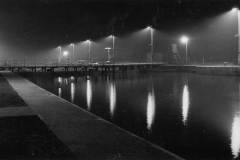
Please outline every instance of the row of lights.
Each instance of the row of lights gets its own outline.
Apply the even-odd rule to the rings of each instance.
[[[188,49],[189,37],[188,37],[184,35],[180,37],[180,42],[185,45],[186,52],[185,59],[186,57],[185,62],[187,65],[188,61]],[[150,41],[151,51],[151,60],[152,62],[153,52],[153,31],[154,29],[150,26],[146,27],[146,29],[150,31],[151,43]],[[108,36],[113,39],[113,44],[112,48],[110,47],[106,47],[105,50],[106,50],[108,54],[108,56],[111,49],[112,49],[114,54],[114,47],[115,36],[113,35]],[[91,46],[91,42],[93,42],[89,39],[85,41],[88,45],[89,59],[90,62]],[[64,57],[67,57],[69,53],[67,52],[69,51],[65,51],[61,52],[62,48],[60,45],[58,48]],[[234,12],[239,11],[238,7],[233,7],[232,10]],[[69,45],[73,47],[73,55],[74,53],[74,46],[76,46],[72,43]],[[109,61],[109,58],[108,59]]]
[[[114,56],[115,42],[115,36],[113,35],[108,36],[112,39],[112,46],[113,44],[112,48],[110,47],[106,47],[105,49],[108,53],[108,62],[110,58],[110,50],[113,50],[113,54]],[[89,39],[85,41],[84,41],[87,45],[88,43],[88,48],[89,60],[89,64],[91,60],[91,45],[92,41]],[[62,47],[60,46],[56,47],[59,49],[60,53],[61,56],[61,54],[65,57],[67,57],[69,53],[67,50],[64,50],[62,53]],[[75,44],[73,43],[71,43],[70,46],[72,47],[73,51],[73,56],[74,54],[75,48]],[[60,56],[59,57],[59,63],[60,61]]]
[[[115,36],[113,35],[108,36],[111,38],[112,38],[113,44],[112,48],[110,47],[106,47],[105,50],[107,51],[108,55],[108,62],[109,60],[109,56],[110,58],[109,54],[111,49],[113,50],[113,54],[114,54],[115,42]],[[188,53],[187,49],[189,38],[187,36],[183,36],[180,38],[180,42],[186,45],[186,64],[187,62],[187,51]],[[146,27],[146,29],[150,31],[151,43],[150,41],[151,50],[151,54],[153,54],[153,31],[154,29],[150,26]],[[85,41],[88,45],[89,59],[90,62],[91,46],[91,42],[93,42],[89,39]],[[60,52],[60,54],[62,53],[64,57],[67,57],[69,53],[69,52],[65,50],[66,51],[61,52],[62,48],[60,45],[58,48]],[[73,47],[73,55],[74,53],[74,47],[75,47],[74,43],[72,43],[69,45]],[[151,62],[152,60],[152,56],[154,55],[151,55]]]

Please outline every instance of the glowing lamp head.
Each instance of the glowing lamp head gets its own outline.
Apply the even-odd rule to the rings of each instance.
[[[184,44],[188,43],[189,39],[187,36],[183,36],[180,38],[180,42]]]
[[[153,28],[150,26],[149,26],[145,29],[150,30]]]
[[[73,42],[72,44],[71,42],[70,46],[74,46]]]
[[[64,57],[68,56],[68,51],[64,51],[63,54]]]
[[[92,43],[91,42],[89,39],[85,41],[88,43]]]
[[[61,46],[56,47],[59,49],[61,49]]]
[[[111,50],[111,47],[106,47],[105,50]]]
[[[115,36],[114,35],[110,35],[109,37],[114,40],[115,38]]]
[[[237,7],[233,7],[231,11],[235,12],[236,11],[239,9]]]

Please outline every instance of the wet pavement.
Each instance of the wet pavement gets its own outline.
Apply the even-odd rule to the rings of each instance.
[[[0,74],[0,138],[0,159],[56,159],[75,159],[74,156],[68,147],[59,140],[55,135],[39,117],[40,116],[36,115],[24,101],[10,85],[4,77]]]
[[[37,159],[35,158],[44,159],[66,159],[73,156],[70,150],[54,135],[40,119],[37,115],[33,116],[24,116],[8,117],[0,118],[0,159],[4,158],[29,159]]]
[[[21,97],[19,97],[19,96],[9,84],[5,78],[0,74],[0,98],[1,96],[0,101],[0,108],[7,107],[25,106],[26,106],[25,102],[23,101]]]

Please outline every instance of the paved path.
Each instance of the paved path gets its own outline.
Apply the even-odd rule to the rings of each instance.
[[[34,113],[36,113],[64,144],[67,145],[77,158],[83,160],[161,160],[159,159],[167,160],[178,160],[182,158],[170,152],[143,139],[138,137],[133,134],[122,129],[113,124],[102,119],[97,116],[90,113],[73,104],[70,103],[41,88],[29,81],[13,73],[7,72],[0,72],[7,79],[10,84],[28,105]],[[24,108],[17,111],[12,111],[13,116],[17,112],[21,114],[24,112]],[[32,111],[26,110],[27,114],[32,114]]]

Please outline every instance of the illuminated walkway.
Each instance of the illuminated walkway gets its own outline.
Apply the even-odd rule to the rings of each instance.
[[[21,97],[33,111],[35,113],[45,122],[50,129],[73,153],[78,159],[99,160],[115,159],[140,160],[160,160],[158,159],[170,160],[183,159],[178,156],[158,146],[154,145],[149,142],[130,133],[84,110],[77,106],[66,101],[39,87],[27,80],[10,72],[2,72],[2,74]]]

